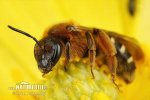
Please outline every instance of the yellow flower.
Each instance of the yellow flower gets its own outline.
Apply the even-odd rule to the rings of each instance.
[[[150,51],[149,39],[150,35],[149,33],[150,21],[149,22],[150,15],[150,11],[149,0],[136,0],[136,11],[134,16],[129,15],[127,5],[129,0],[108,0],[110,1],[102,0],[6,0],[1,0],[0,3],[0,77],[0,98],[4,100],[9,99],[15,99],[13,100],[22,99],[38,99],[47,97],[53,94],[53,98],[65,97],[61,99],[65,99],[69,95],[69,99],[81,99],[86,100],[90,98],[95,100],[100,99],[106,99],[106,100],[118,98],[118,99],[131,100],[135,99],[136,100],[150,99],[149,92],[150,94],[150,65],[149,61],[150,57],[149,51]],[[8,29],[7,26],[9,24],[28,32],[39,39],[42,37],[44,30],[49,26],[62,22],[72,20],[82,25],[90,27],[96,27],[113,31],[120,33],[123,33],[138,40],[145,54],[145,60],[143,64],[137,63],[137,68],[136,72],[135,79],[132,83],[128,85],[124,85],[122,91],[118,97],[117,91],[114,86],[109,79],[100,72],[95,70],[96,75],[99,77],[103,76],[104,79],[100,81],[94,81],[87,77],[85,81],[77,79],[86,75],[90,75],[89,67],[79,62],[77,63],[79,68],[72,63],[69,68],[70,74],[66,74],[63,69],[57,69],[58,73],[53,72],[49,73],[49,75],[45,80],[42,75],[38,69],[33,54],[33,48],[35,43],[30,39]],[[32,94],[25,95],[21,95],[13,94],[14,90],[11,90],[10,87],[14,87],[21,82],[27,82],[30,84],[39,84],[42,82],[49,87],[44,97],[40,96],[30,95]],[[63,89],[60,84],[56,84],[55,82],[58,82],[63,79],[62,86],[66,86],[67,81],[72,79],[74,77],[74,81],[70,84],[66,90],[61,90]],[[82,72],[75,74],[77,73],[73,72],[79,69]],[[28,93],[32,90],[23,91],[25,90],[20,90],[20,94],[22,91]],[[55,83],[54,88],[52,85],[51,80]],[[58,76],[54,81],[53,79],[54,76]],[[78,94],[78,89],[80,92],[82,95]],[[92,95],[89,92],[94,91]],[[33,90],[33,92],[37,92],[37,90]],[[63,95],[62,91],[66,91]],[[99,86],[104,86],[103,89]],[[54,89],[54,92],[50,91]]]

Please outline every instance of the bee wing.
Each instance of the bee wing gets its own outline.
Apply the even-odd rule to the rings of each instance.
[[[118,41],[124,45],[125,45],[125,46],[127,49],[131,54],[135,60],[142,60],[144,58],[144,54],[142,50],[137,41],[133,38],[129,37],[119,34],[118,34],[114,32],[107,32],[107,34],[111,37],[112,37],[117,41]]]
[[[138,61],[139,60],[143,60],[144,58],[144,54],[140,46],[139,47],[138,41],[133,38],[122,35],[121,34],[117,34],[117,33],[105,30],[101,30],[105,32],[109,35],[109,36],[114,38],[114,39],[122,44],[124,44],[127,49],[129,52],[129,54],[130,52],[133,57],[135,61],[136,59]],[[89,32],[93,32],[93,28],[91,28],[80,26],[81,29],[91,31]]]

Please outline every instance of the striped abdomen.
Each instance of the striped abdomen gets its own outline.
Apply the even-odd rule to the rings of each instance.
[[[118,66],[116,72],[116,74],[124,79],[126,83],[130,83],[134,78],[134,72],[136,68],[135,63],[134,63],[132,55],[130,54],[125,45],[116,40],[114,37],[110,37],[110,38],[112,42],[115,46],[117,51],[116,58],[117,56]]]

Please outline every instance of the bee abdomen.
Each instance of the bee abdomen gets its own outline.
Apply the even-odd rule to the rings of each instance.
[[[113,43],[114,44],[117,51],[116,58],[117,56],[118,61],[117,74],[122,77],[123,77],[123,78],[127,84],[128,83],[129,83],[133,80],[132,75],[134,72],[136,68],[135,65],[133,58],[129,51],[127,50],[125,45],[116,40],[114,40],[116,39],[112,37],[110,38]]]

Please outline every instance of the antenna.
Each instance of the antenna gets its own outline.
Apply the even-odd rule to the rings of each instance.
[[[28,37],[32,38],[38,45],[41,49],[42,51],[42,48],[39,42],[36,38],[32,36],[28,33],[21,30],[13,27],[13,26],[8,25],[8,29],[9,28],[12,30],[20,33],[27,36]]]

